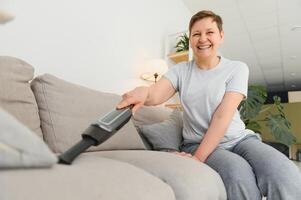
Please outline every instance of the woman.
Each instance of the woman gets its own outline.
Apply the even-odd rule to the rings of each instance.
[[[218,56],[218,49],[224,41],[224,35],[222,24],[222,18],[210,11],[200,11],[192,17],[189,26],[190,45],[193,51],[194,61],[180,63],[171,68],[157,83],[149,87],[139,87],[123,95],[123,99],[116,108],[120,108],[133,104],[133,113],[143,105],[157,105],[166,101],[178,91],[184,111],[183,120],[183,143],[180,148],[182,152],[177,155],[190,157],[200,162],[204,162],[219,173],[225,185],[229,200],[260,200],[264,195],[273,200],[296,200],[301,198],[301,176],[296,166],[282,154],[273,148],[263,143],[255,133],[247,129],[240,117],[237,108],[241,101],[247,96],[249,68],[242,62],[234,61]]]

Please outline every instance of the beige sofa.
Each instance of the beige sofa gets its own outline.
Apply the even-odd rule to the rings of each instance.
[[[132,200],[136,199],[151,200],[221,200],[226,199],[226,192],[222,181],[219,175],[206,165],[185,157],[181,157],[171,153],[148,150],[131,121],[125,127],[100,146],[90,148],[87,152],[80,155],[71,166],[56,164],[48,168],[36,168],[0,169],[0,200],[68,200],[89,200]],[[81,139],[80,134],[91,122],[112,109],[120,99],[118,95],[100,92],[70,83],[51,75],[45,75],[34,78],[34,68],[22,60],[11,57],[1,56],[0,61],[0,107],[14,116],[21,122],[42,138],[54,153],[60,154]],[[142,109],[135,117],[137,122],[154,123],[159,122],[167,118],[170,112],[167,108],[156,107]]]

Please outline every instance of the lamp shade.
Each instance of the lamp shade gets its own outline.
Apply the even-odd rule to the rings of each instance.
[[[14,16],[4,11],[0,10],[0,24],[4,24],[8,22],[13,20],[14,18]]]
[[[161,78],[163,74],[167,72],[168,68],[168,66],[165,60],[161,59],[153,59],[146,62],[145,63],[143,67],[144,67],[144,71],[145,71],[141,76],[142,79],[150,81],[154,81],[155,82]]]

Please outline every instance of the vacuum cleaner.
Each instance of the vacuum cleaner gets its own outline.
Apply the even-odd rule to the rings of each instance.
[[[132,115],[132,105],[121,109],[114,109],[102,117],[98,119],[87,128],[82,134],[82,140],[81,140],[65,152],[58,157],[58,163],[70,165],[76,157],[87,149],[92,146],[96,146],[102,143],[108,139],[112,136],[129,121]]]

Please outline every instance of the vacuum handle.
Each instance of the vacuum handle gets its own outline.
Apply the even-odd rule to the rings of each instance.
[[[59,160],[58,163],[65,164],[66,164],[70,165],[73,161],[79,154],[83,152],[91,146],[95,144],[95,140],[91,139],[93,138],[86,137],[84,138],[72,147],[65,152],[59,156]]]

